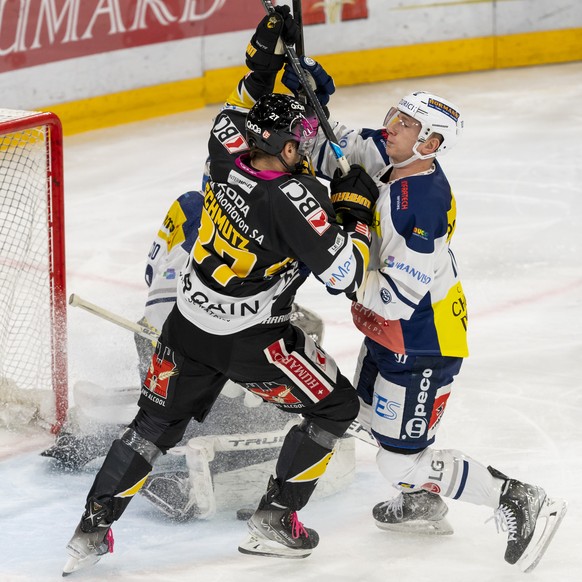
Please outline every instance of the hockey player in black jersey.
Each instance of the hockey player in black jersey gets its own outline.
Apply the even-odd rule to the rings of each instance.
[[[303,421],[288,431],[273,475],[254,515],[248,521],[249,537],[238,546],[243,553],[300,559],[309,555],[319,542],[318,533],[302,525],[296,514],[307,503],[332,456],[335,444],[358,414],[359,404],[355,391],[331,357],[303,331],[290,324],[291,307],[296,292],[310,271],[333,292],[354,295],[363,279],[368,260],[370,240],[369,228],[378,191],[369,176],[357,165],[347,175],[333,180],[331,188],[339,201],[332,206],[326,188],[306,171],[309,151],[317,130],[317,121],[303,104],[289,96],[271,94],[276,73],[284,65],[281,36],[288,42],[294,40],[294,24],[285,6],[261,22],[247,50],[247,63],[252,72],[242,81],[214,122],[209,141],[210,171],[198,237],[179,279],[177,303],[165,323],[138,401],[140,410],[125,432],[113,443],[87,497],[84,514],[67,547],[70,558],[64,569],[65,575],[92,564],[112,549],[112,526],[144,482],[156,459],[180,440],[191,417],[202,423],[228,378],[287,412],[302,415]]]

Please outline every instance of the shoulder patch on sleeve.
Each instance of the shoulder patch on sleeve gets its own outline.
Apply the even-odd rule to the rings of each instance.
[[[285,195],[301,215],[320,236],[330,227],[327,214],[313,194],[302,182],[295,178],[292,178],[279,186],[279,188]]]
[[[249,149],[248,145],[245,138],[230,118],[228,114],[222,113],[217,117],[211,132],[220,144],[226,149],[229,154],[234,154]]]
[[[392,219],[395,229],[406,241],[407,246],[411,249],[423,253],[430,253],[434,251],[434,241],[446,235],[448,223],[447,209],[443,203],[443,192],[435,188],[431,175],[406,178],[398,181],[391,186],[391,207]]]

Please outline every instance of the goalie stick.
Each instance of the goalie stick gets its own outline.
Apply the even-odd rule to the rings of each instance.
[[[69,304],[74,307],[79,307],[95,315],[154,342],[158,340],[158,333],[145,326],[139,324],[85,300],[76,294],[71,294],[69,300]],[[354,420],[346,432],[346,434],[374,446],[378,446],[375,439],[359,421]],[[238,447],[243,448],[242,442],[247,440],[248,435],[243,439],[232,439],[228,437],[217,446],[226,448],[216,450],[231,450]],[[264,448],[262,445],[257,448]]]
[[[69,298],[69,305],[81,308],[108,321],[135,333],[144,338],[156,342],[159,334],[147,327],[122,317],[103,308],[87,301],[75,294],[71,294]]]
[[[289,62],[302,85],[310,105],[314,109],[320,125],[324,134],[327,139],[334,154],[339,168],[344,175],[349,172],[350,166],[340,147],[336,142],[336,137],[324,111],[311,86],[301,65],[296,52],[292,45],[284,43],[285,49]],[[267,13],[271,14],[275,11],[271,0],[261,0]],[[301,30],[301,45],[303,37]],[[296,3],[293,7],[297,7]]]

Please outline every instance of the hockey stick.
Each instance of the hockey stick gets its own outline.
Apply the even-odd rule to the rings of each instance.
[[[292,4],[293,8],[293,14],[294,18],[299,30],[299,37],[296,43],[296,53],[298,57],[305,55],[304,46],[303,26],[302,9],[302,4],[301,0],[293,0]]]
[[[75,307],[79,307],[93,314],[119,326],[135,333],[146,339],[156,342],[158,338],[158,334],[147,327],[139,324],[87,301],[72,293],[69,298],[69,304]],[[269,448],[275,445],[264,442],[256,443],[254,447],[252,441],[260,437],[255,435],[231,435],[219,441],[218,450],[240,450],[262,448]],[[372,435],[355,419],[345,433],[373,446],[378,446],[376,441]],[[262,438],[266,436],[264,434],[259,436]]]
[[[147,327],[131,321],[83,299],[77,295],[71,294],[69,298],[69,305],[75,307],[79,307],[89,312],[128,330],[146,339],[156,342],[158,338],[158,334]]]
[[[362,441],[366,443],[375,447],[379,446],[377,441],[372,435],[358,420],[354,420],[348,428],[345,434],[352,437]]]
[[[327,139],[334,154],[339,168],[344,175],[349,172],[350,166],[340,147],[336,142],[336,137],[324,111],[311,86],[301,65],[296,52],[292,45],[284,43],[285,49],[288,59],[304,90],[310,105],[314,109],[320,125],[324,134]],[[272,14],[275,11],[271,0],[261,0],[265,9],[268,14]]]

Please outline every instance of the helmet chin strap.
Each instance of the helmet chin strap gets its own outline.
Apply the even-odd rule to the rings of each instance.
[[[300,156],[300,160],[291,167],[283,158],[279,152],[276,157],[285,167],[290,174],[301,174],[305,172],[306,166],[309,170],[309,162],[305,156]]]
[[[404,167],[408,165],[416,160],[421,160],[428,159],[436,157],[436,152],[424,155],[419,154],[417,150],[418,145],[422,142],[417,141],[412,149],[413,155],[405,161],[397,163],[394,162],[390,156],[389,158],[391,165],[395,168],[399,168]]]
[[[285,167],[290,173],[293,173],[293,169],[284,159],[281,154],[282,153],[278,153],[276,157]]]

